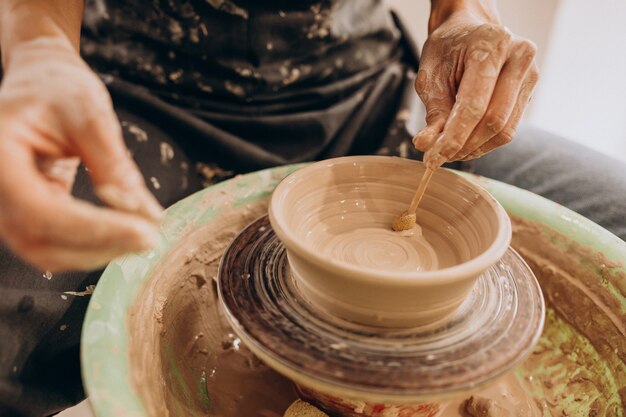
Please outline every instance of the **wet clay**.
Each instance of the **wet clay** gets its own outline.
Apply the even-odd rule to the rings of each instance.
[[[601,253],[596,252],[549,228],[517,217],[513,217],[513,246],[522,255],[533,270],[541,285],[548,308],[544,333],[533,353],[518,370],[526,379],[539,405],[554,416],[569,416],[620,417],[626,414],[626,276],[622,265],[613,263]]]
[[[543,417],[543,414],[537,405],[526,383],[513,372],[508,374],[492,385],[475,393],[470,396],[465,396],[450,402],[439,417],[457,417],[461,416],[474,417]]]
[[[331,236],[325,245],[321,245],[316,249],[331,259],[336,259],[359,266],[388,271],[423,271],[439,269],[439,261],[436,251],[429,242],[425,239],[419,226],[415,225],[410,229],[399,232],[395,232],[375,221],[372,223],[378,227],[360,227],[342,232],[337,232]],[[450,262],[444,259],[443,263]]]
[[[448,171],[439,170],[433,175],[417,212],[420,233],[413,233],[413,239],[401,239],[401,234],[392,232],[390,225],[397,216],[404,211],[419,185],[420,174],[426,169],[418,162],[379,157],[350,157],[313,164],[294,173],[276,188],[271,204],[270,215],[274,229],[289,250],[291,245],[283,236],[288,235],[311,252],[337,256],[333,261],[338,262],[345,261],[365,271],[372,267],[379,269],[395,268],[390,261],[377,267],[381,260],[368,260],[356,253],[356,249],[365,250],[371,259],[375,246],[407,265],[417,265],[423,255],[425,264],[438,266],[422,269],[440,269],[457,265],[470,260],[485,252],[499,235],[500,227],[497,209],[488,196],[461,177]],[[366,264],[356,264],[354,257],[359,255]],[[405,250],[412,245],[416,250]],[[397,271],[406,270],[401,265]]]
[[[333,417],[498,417],[544,417],[542,413],[524,380],[517,376],[514,372],[510,372],[492,384],[471,394],[462,395],[456,398],[434,402],[424,402],[412,405],[399,405],[370,403],[360,400],[338,399],[322,394],[316,398],[312,390],[301,389],[300,391],[305,399]]]
[[[509,416],[513,415],[509,411],[505,410],[497,401],[485,398],[484,397],[472,396],[465,403],[464,410],[473,417],[482,417]]]
[[[313,302],[333,315],[353,322],[380,327],[409,327],[436,322],[451,314],[466,297],[479,275],[500,259],[507,250],[511,231],[510,222],[504,210],[486,191],[451,171],[440,169],[433,174],[416,214],[421,232],[408,236],[393,232],[390,227],[394,219],[407,208],[426,168],[421,163],[404,159],[376,156],[354,156],[321,161],[307,166],[291,174],[274,189],[268,213],[274,232],[286,248],[290,267],[302,293]],[[443,271],[454,266],[454,271]]]
[[[133,384],[149,416],[161,416],[280,417],[296,397],[291,383],[257,361],[231,332],[218,306],[214,279],[221,254],[236,233],[266,209],[265,201],[230,211],[211,224],[186,235],[156,270],[127,316]],[[496,403],[500,416],[569,416],[622,417],[626,406],[626,314],[623,301],[626,296],[626,273],[603,256],[541,225],[513,217],[514,229],[513,245],[531,266],[541,284],[549,307],[543,336],[533,353],[517,370],[491,386],[449,402],[440,417],[469,417],[466,400],[471,396]]]
[[[291,383],[264,365],[243,346],[228,326],[218,302],[217,289],[214,280],[222,253],[235,236],[245,225],[266,212],[266,202],[262,201],[230,211],[209,225],[186,235],[178,246],[163,260],[129,312],[127,320],[130,331],[130,347],[129,351],[133,384],[149,416],[159,417],[168,416],[256,417],[281,417],[284,411],[297,397]]]
[[[297,400],[285,411],[284,417],[328,417],[328,415],[320,410],[314,406],[308,403],[301,400]]]

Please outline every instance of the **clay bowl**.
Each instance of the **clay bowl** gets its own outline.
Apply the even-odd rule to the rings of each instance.
[[[290,268],[304,297],[314,304],[337,316],[357,323],[385,327],[417,326],[443,319],[460,305],[481,273],[500,259],[508,248],[511,237],[511,224],[505,210],[487,191],[451,171],[442,169],[435,173],[417,212],[417,216],[424,240],[411,238],[390,230],[391,221],[407,208],[424,170],[424,165],[420,162],[391,157],[373,156],[359,156],[333,159],[313,164],[290,175],[276,187],[270,202],[269,217],[274,230],[287,249]]]

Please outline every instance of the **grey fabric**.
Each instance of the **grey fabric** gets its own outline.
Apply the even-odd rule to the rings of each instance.
[[[607,229],[622,239],[626,241],[626,166],[623,162],[597,152],[587,147],[538,129],[529,127],[522,127],[512,142],[479,159],[461,164],[461,169],[499,180],[536,193],[575,211]]]

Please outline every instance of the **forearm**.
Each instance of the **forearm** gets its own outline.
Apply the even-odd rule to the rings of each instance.
[[[429,34],[433,31],[454,14],[459,12],[471,15],[483,21],[496,24],[500,24],[500,19],[497,11],[496,0],[431,0],[431,11],[428,28]]]
[[[84,0],[3,0],[0,4],[0,50],[2,54],[3,66],[7,66],[10,60],[12,50],[21,43],[44,37],[52,37],[67,40],[68,45],[78,51],[79,45],[81,24],[84,4]]]

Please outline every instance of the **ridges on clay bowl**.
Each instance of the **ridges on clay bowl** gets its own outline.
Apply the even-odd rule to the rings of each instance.
[[[497,201],[486,191],[451,171],[440,169],[435,173],[417,212],[418,228],[405,232],[393,232],[390,227],[393,218],[405,210],[415,191],[424,169],[422,163],[392,157],[361,156],[340,158],[315,163],[292,174],[280,183],[273,193],[269,208],[269,216],[274,230],[286,247],[291,270],[303,295],[314,304],[348,320],[369,325],[395,327],[412,326],[434,322],[450,314],[465,298],[480,274],[502,257],[509,245],[511,237],[510,219]]]

